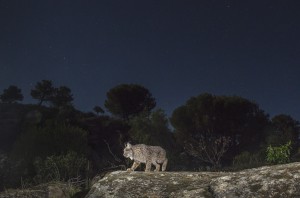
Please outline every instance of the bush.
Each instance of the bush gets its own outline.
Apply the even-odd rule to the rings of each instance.
[[[34,183],[39,180],[36,176],[36,172],[41,175],[45,176],[45,180],[56,179],[62,180],[69,177],[76,175],[71,169],[71,167],[76,170],[80,167],[77,163],[83,160],[82,158],[77,159],[73,156],[86,156],[88,150],[87,139],[87,132],[83,129],[65,124],[56,124],[50,123],[42,127],[40,126],[35,126],[27,128],[20,136],[15,143],[11,153],[9,154],[4,176],[3,177],[3,184],[6,188],[19,187],[21,183]],[[59,177],[55,176],[53,167],[51,163],[51,160],[58,164],[59,170]],[[38,164],[40,165],[40,169],[37,168]],[[33,179],[35,176],[35,182]],[[69,154],[73,152],[74,154]],[[70,160],[74,158],[75,160]]]
[[[272,147],[271,145],[268,146],[267,151],[267,162],[275,164],[279,164],[288,163],[290,160],[291,145],[291,141],[290,141],[284,145],[276,147]]]
[[[300,162],[300,147],[296,149],[294,150],[296,150],[295,154],[292,155],[291,153],[291,161],[294,162]]]
[[[32,162],[37,157],[46,158],[44,157],[55,155],[59,155],[72,151],[82,154],[86,154],[87,150],[87,132],[81,128],[68,125],[64,124],[49,124],[43,127],[32,127],[28,129],[22,134],[16,142],[13,149],[12,153],[12,157],[16,159],[26,159],[26,161]]]
[[[263,150],[255,153],[251,153],[247,151],[245,151],[234,157],[233,162],[233,168],[238,170],[247,168],[251,168],[260,166],[264,164],[265,164],[265,153]]]
[[[34,166],[37,174],[34,178],[35,182],[40,183],[52,181],[67,181],[73,178],[85,178],[87,174],[87,165],[88,163],[86,158],[77,154],[77,153],[71,151],[64,155],[55,155],[48,157],[44,160],[40,159],[42,158],[37,158],[34,162]]]
[[[187,140],[185,143],[185,149],[188,154],[197,158],[204,162],[211,164],[214,169],[217,169],[221,167],[221,160],[231,145],[231,138],[229,137],[224,136],[216,137],[210,136],[212,137],[206,137],[202,136],[197,140],[188,142]]]

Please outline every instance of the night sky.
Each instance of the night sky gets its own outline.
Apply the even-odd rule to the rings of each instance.
[[[78,0],[0,0],[0,91],[11,85],[15,85],[22,89],[24,97],[23,103],[35,103],[29,93],[40,80],[52,80],[55,87],[65,85],[73,91],[75,107],[83,111],[91,111],[95,105],[103,106],[107,91],[117,85],[124,83],[137,83],[149,89],[157,101],[157,106],[163,109],[170,115],[174,109],[183,104],[191,97],[206,92],[218,95],[238,95],[258,103],[260,107],[272,116],[283,112],[300,121],[300,1],[278,0],[193,0],[170,1],[158,0],[118,0]]]

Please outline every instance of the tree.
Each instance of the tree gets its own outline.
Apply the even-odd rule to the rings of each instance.
[[[258,105],[243,98],[235,96],[217,96],[205,93],[190,99],[183,106],[176,108],[171,117],[171,122],[175,129],[176,140],[183,145],[185,141],[189,142],[194,139],[198,139],[202,137],[207,140],[211,137],[217,137],[221,136],[230,137],[233,143],[232,152],[239,152],[240,150],[251,149],[256,149],[262,139],[263,129],[268,125],[268,117],[258,106]]]
[[[229,137],[222,136],[220,137],[211,137],[207,139],[203,137],[198,138],[198,140],[194,140],[193,142],[186,142],[185,146],[185,150],[191,155],[198,158],[204,162],[210,163],[213,167],[214,168],[219,168],[221,165],[221,159],[227,151],[229,148],[231,140]]]
[[[154,145],[161,146],[167,150],[171,148],[172,144],[172,134],[168,126],[168,120],[163,110],[159,109],[150,114],[150,116],[146,116],[142,114],[139,115],[130,120],[129,124],[131,128],[129,132],[129,134],[132,140],[137,143],[142,143],[150,145]]]
[[[91,149],[98,154],[99,158],[94,158],[98,163],[94,164],[96,169],[103,169],[104,167],[120,165],[120,159],[124,159],[121,151],[123,150],[124,142],[128,141],[128,132],[129,128],[128,124],[119,119],[115,119],[109,116],[100,115],[96,117],[90,118],[85,121],[86,125],[85,127],[89,132],[89,141],[88,143]]]
[[[54,106],[59,107],[61,107],[71,105],[72,107],[73,95],[71,93],[71,89],[65,86],[60,86],[59,88],[55,88],[54,91],[54,93],[50,100]]]
[[[34,90],[33,88],[31,91],[31,96],[39,101],[39,105],[42,105],[43,102],[48,102],[50,101],[52,96],[53,96],[55,90],[52,84],[52,81],[46,80],[42,80],[42,81],[37,83]]]
[[[105,101],[105,106],[112,114],[125,120],[126,120],[143,112],[148,114],[156,105],[155,99],[152,96],[148,89],[136,84],[123,84],[110,89],[107,93],[107,98]]]
[[[300,129],[299,122],[288,115],[281,114],[273,117],[271,121],[271,125],[268,131],[267,138],[266,136],[266,141],[268,145],[277,146],[279,146],[291,141],[291,145],[294,150],[297,146],[298,146],[299,142]]]
[[[100,106],[96,106],[92,109],[99,115],[99,113],[103,114],[104,112],[104,111]]]
[[[0,97],[1,101],[5,103],[13,103],[17,101],[22,101],[24,97],[23,96],[21,92],[21,88],[20,90],[17,86],[12,85],[10,86],[6,89],[3,90],[3,94]]]

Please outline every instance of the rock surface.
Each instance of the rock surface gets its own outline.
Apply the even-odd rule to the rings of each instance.
[[[133,172],[117,171],[109,174],[95,182],[86,198],[119,197],[149,197],[153,198],[166,197],[213,197],[217,198],[254,197],[258,198],[273,197],[300,197],[300,162],[288,164],[272,166],[268,166],[236,172],[152,172],[148,173],[142,172]]]
[[[3,192],[0,192],[0,198],[50,198],[69,198],[74,190],[69,186],[66,184],[57,182],[55,183],[44,184],[28,189],[24,189],[16,190],[18,189],[11,190],[7,190]]]

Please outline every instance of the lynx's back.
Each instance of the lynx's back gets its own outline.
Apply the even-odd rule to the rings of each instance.
[[[139,145],[134,145],[132,146],[133,152],[134,154],[133,159],[143,163],[146,163],[146,161],[155,161],[158,163],[163,163],[166,158],[166,152],[162,147],[158,146],[150,146],[143,144],[137,144]]]

